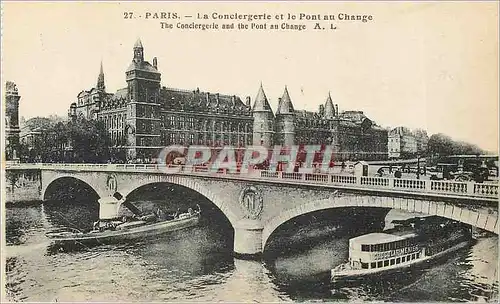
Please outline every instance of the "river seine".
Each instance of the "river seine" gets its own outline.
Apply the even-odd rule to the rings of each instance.
[[[311,224],[298,227],[294,233],[278,231],[273,238],[275,254],[261,262],[235,259],[232,255],[232,234],[217,212],[203,205],[203,221],[198,226],[156,238],[125,245],[107,245],[70,252],[51,252],[44,232],[58,227],[71,226],[78,228],[88,228],[97,217],[97,209],[95,205],[59,203],[54,202],[41,204],[7,205],[6,210],[6,260],[7,296],[10,301],[182,301],[211,302],[228,301],[249,302],[304,301],[348,299],[358,301],[487,301],[499,297],[494,291],[498,289],[497,272],[498,240],[495,235],[483,235],[470,248],[460,251],[428,269],[407,272],[388,278],[362,282],[354,286],[330,286],[328,274],[331,268],[347,260],[347,244],[350,232],[332,223],[310,220]],[[396,218],[405,218],[404,214],[391,211],[386,218],[386,224]]]

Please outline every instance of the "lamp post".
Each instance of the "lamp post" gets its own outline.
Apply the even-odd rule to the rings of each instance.
[[[419,179],[420,177],[420,156],[421,155],[417,154],[417,169],[416,178]]]

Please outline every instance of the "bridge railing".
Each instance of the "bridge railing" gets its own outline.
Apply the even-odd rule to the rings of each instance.
[[[415,192],[457,195],[475,197],[498,198],[498,184],[488,183],[460,182],[454,181],[388,178],[384,177],[362,176],[322,173],[288,172],[282,172],[251,169],[245,174],[241,174],[224,169],[213,171],[208,167],[204,166],[167,165],[149,164],[80,164],[66,163],[62,164],[50,163],[19,163],[6,165],[6,169],[55,169],[75,171],[111,171],[163,173],[166,169],[170,169],[172,173],[176,172],[193,175],[210,176],[232,179],[252,179],[270,181],[282,181],[286,183],[315,184],[338,186],[375,190]]]

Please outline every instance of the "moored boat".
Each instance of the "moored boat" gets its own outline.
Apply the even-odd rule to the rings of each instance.
[[[449,220],[442,219],[438,217],[430,217],[426,218],[415,218],[401,222],[399,227],[379,233],[372,233],[349,239],[349,261],[331,270],[331,278],[332,282],[355,280],[369,276],[397,272],[435,260],[467,246],[473,241],[470,227],[464,224]]]
[[[79,231],[74,229],[68,230],[61,229],[48,232],[46,236],[50,239],[53,246],[65,247],[73,245],[83,245],[85,246],[114,243],[157,235],[194,226],[198,224],[201,214],[201,209],[195,210],[190,208],[189,212],[178,214],[167,219],[164,219],[157,214],[151,214],[129,219],[116,220],[103,222],[96,222],[93,230],[86,232]]]

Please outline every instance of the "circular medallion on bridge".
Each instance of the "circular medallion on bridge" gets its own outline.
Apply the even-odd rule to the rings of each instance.
[[[240,204],[245,208],[247,212],[248,218],[253,219],[257,219],[262,211],[263,207],[263,198],[261,192],[256,188],[252,186],[249,186],[242,191],[239,198]]]
[[[107,190],[111,193],[113,194],[114,193],[117,191],[117,182],[116,175],[114,174],[110,175],[108,175],[106,183]]]

